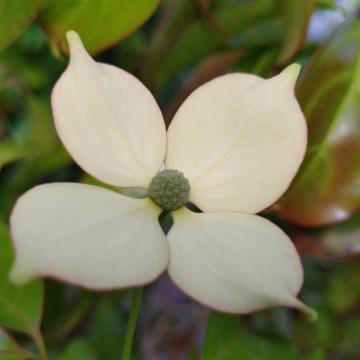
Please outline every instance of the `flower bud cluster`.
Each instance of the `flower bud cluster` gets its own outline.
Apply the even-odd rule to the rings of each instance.
[[[158,205],[165,210],[169,211],[177,209],[185,205],[189,198],[189,194],[190,188],[189,181],[184,177],[183,173],[177,170],[173,169],[165,169],[156,174],[151,181],[149,186],[148,193],[150,198]]]

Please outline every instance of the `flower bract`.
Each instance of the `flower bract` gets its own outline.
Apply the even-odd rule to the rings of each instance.
[[[17,257],[10,276],[15,283],[23,283],[34,277],[48,276],[88,288],[99,290],[129,287],[149,283],[166,270],[177,285],[192,297],[210,307],[226,312],[245,313],[277,305],[294,307],[311,312],[297,297],[303,281],[303,271],[299,257],[292,242],[278,226],[255,214],[271,205],[285,192],[300,166],[305,152],[307,139],[306,122],[294,95],[294,88],[299,72],[299,65],[291,65],[276,76],[266,80],[254,75],[237,73],[221,76],[201,86],[188,97],[176,113],[167,132],[161,112],[153,96],[138,79],[117,67],[96,62],[88,55],[78,35],[72,31],[67,34],[70,50],[70,61],[68,67],[56,84],[52,96],[52,107],[57,131],[64,145],[75,161],[88,173],[102,182],[119,187],[138,187],[148,189],[148,198],[134,199],[101,187],[76,183],[54,183],[37,186],[26,193],[16,203],[11,218],[11,227]],[[174,224],[166,236],[163,232],[157,219],[164,209],[172,212]],[[203,212],[193,212],[185,206],[188,201]]]

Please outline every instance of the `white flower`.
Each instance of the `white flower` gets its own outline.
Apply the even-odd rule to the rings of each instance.
[[[166,237],[157,221],[162,209],[150,198],[136,199],[99,187],[75,183],[56,183],[41,185],[30,190],[19,199],[12,213],[11,226],[16,252],[16,260],[10,276],[15,283],[22,283],[36,276],[49,276],[88,288],[102,290],[135,286],[151,282],[166,270],[177,285],[195,299],[213,308],[226,312],[245,313],[276,305],[290,306],[311,312],[296,296],[302,286],[303,272],[299,257],[292,243],[283,231],[269,221],[254,214],[268,207],[282,195],[289,185],[303,158],[307,140],[305,120],[292,91],[300,68],[293,64],[277,76],[267,80],[248,74],[230,74],[215,79],[197,89],[183,104],[175,116],[167,133],[161,112],[150,92],[132,75],[114,66],[97,63],[87,54],[78,35],[74,31],[67,34],[71,54],[69,66],[57,83],[52,93],[52,105],[57,131],[63,143],[74,159],[85,171],[102,181],[115,186],[148,188],[152,180],[159,183],[152,188],[153,200],[165,206],[177,195],[176,204],[169,205],[169,209],[183,205],[187,198],[204,212],[196,214],[183,206],[173,212],[174,224]],[[172,171],[159,172],[163,165]],[[186,193],[186,185],[190,183],[190,194]],[[165,188],[172,185],[170,193]]]

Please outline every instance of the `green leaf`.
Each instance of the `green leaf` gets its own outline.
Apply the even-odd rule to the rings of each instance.
[[[25,191],[43,177],[48,176],[52,176],[61,179],[67,180],[64,176],[65,169],[72,161],[69,155],[63,147],[59,146],[51,151],[40,155],[19,163],[13,173],[7,175],[1,183],[0,190],[0,196],[1,200],[0,207],[0,216],[7,218],[15,200]]]
[[[164,35],[160,37],[168,47],[164,50],[159,52],[159,40],[147,60],[143,70],[145,78],[157,88],[162,86],[180,69],[193,64],[200,59],[210,53],[225,45],[232,39],[238,47],[244,46],[244,41],[246,46],[250,46],[251,42],[250,40],[255,38],[255,42],[259,41],[258,33],[262,42],[267,41],[273,42],[272,26],[266,30],[267,36],[263,36],[264,31],[257,31],[259,27],[263,26],[263,21],[271,19],[277,12],[277,7],[273,0],[256,0],[254,1],[227,5],[214,10],[212,14],[213,19],[227,36],[226,38],[216,33],[205,23],[203,19],[197,19],[176,33],[170,23],[168,27],[168,39]],[[275,30],[275,37],[278,38],[278,28],[276,25]],[[173,20],[178,23],[178,17]]]
[[[40,21],[46,32],[54,49],[66,51],[67,47],[65,35],[68,30],[74,30],[79,33],[87,49],[91,53],[95,53],[118,42],[132,32],[142,25],[144,21],[150,17],[159,4],[160,0],[90,0],[86,1],[78,0],[42,0],[40,16]]]
[[[23,144],[18,143],[13,141],[5,140],[0,142],[0,168],[5,165],[14,161],[24,158],[28,153],[28,148]]]
[[[47,87],[53,86],[65,64],[58,61],[53,57],[48,48],[48,40],[42,29],[37,25],[33,24],[27,30],[10,48],[0,54],[0,61],[3,75],[7,81],[7,87],[13,91],[17,89],[22,97],[25,97],[25,89],[30,90],[34,89],[43,91]],[[1,87],[5,84],[2,80]],[[15,76],[16,82],[13,81]]]
[[[145,63],[143,64],[142,73],[142,77],[148,82],[154,82],[157,77],[157,73],[160,71],[159,66],[160,61],[168,55],[169,49],[173,47],[178,38],[193,21],[196,13],[194,3],[187,0],[179,0],[175,2],[171,0],[167,0],[162,3],[160,14],[162,14],[162,18],[160,20],[160,25],[152,36],[146,55]]]
[[[320,226],[343,220],[351,216],[360,206],[360,188],[359,184],[360,170],[360,23],[357,19],[345,23],[335,32],[331,39],[318,49],[309,65],[306,69],[298,87],[297,96],[308,123],[308,148],[305,159],[298,174],[289,190],[274,208],[283,218],[305,226]]]
[[[39,98],[34,96],[28,96],[28,106],[31,123],[31,137],[30,141],[32,149],[37,153],[43,152],[46,153],[57,147],[59,145],[59,141],[56,133],[49,104],[49,102],[46,102]]]
[[[208,322],[205,340],[204,339],[203,356],[202,360],[206,360],[215,359],[219,354],[223,348],[230,344],[237,339],[242,331],[242,324],[241,320],[239,316],[233,316],[221,314],[213,312]]]
[[[329,280],[327,291],[327,301],[333,310],[339,313],[343,313],[347,311],[355,310],[357,305],[359,304],[360,296],[360,264],[355,262],[353,264],[349,263],[344,265],[344,267],[336,269],[332,276]]]
[[[100,358],[110,360],[115,360],[121,358],[121,342],[119,346],[119,340],[123,338],[124,336],[126,324],[126,320],[123,314],[118,311],[116,306],[108,299],[102,299],[98,304],[93,314],[90,326],[90,336],[91,342],[96,348]]]
[[[17,350],[3,350],[5,351],[0,351],[0,360],[22,360],[29,359],[29,353]]]
[[[43,286],[41,281],[34,281],[24,286],[18,287],[11,284],[8,279],[8,274],[13,261],[13,251],[9,232],[5,224],[0,222],[0,306],[0,324],[6,327],[27,333],[32,337],[37,332],[42,315],[43,295]]]
[[[9,350],[14,350],[18,348],[18,346],[14,341],[14,340],[10,338],[6,332],[2,329],[0,327],[0,351]]]
[[[275,334],[257,334],[248,332],[242,327],[238,317],[213,313],[210,318],[204,343],[203,355],[202,360],[271,360],[275,359],[280,360],[299,360],[300,356],[296,349],[288,339]]]
[[[34,354],[32,354],[26,350],[21,348],[4,330],[0,328],[0,360],[22,360],[26,359],[30,357],[29,355],[33,355],[34,357]]]
[[[332,9],[336,9],[337,6],[336,1],[337,0],[316,0],[316,4],[318,7],[322,7]]]
[[[4,50],[7,47],[20,36],[27,27],[32,22],[36,15],[36,0],[0,0],[0,51]]]
[[[61,342],[65,339],[77,328],[89,311],[92,305],[92,298],[88,292],[82,291],[80,294],[78,299],[71,304],[64,305],[62,306],[67,306],[67,312],[63,314],[60,313],[61,317],[58,319],[53,321],[55,326],[54,329],[54,334]]]
[[[322,349],[317,349],[306,355],[303,360],[326,360],[326,352]]]
[[[8,163],[22,159],[36,156],[48,153],[53,149],[59,146],[59,141],[56,134],[49,105],[40,98],[33,96],[28,96],[28,101],[27,101],[30,120],[30,138],[23,142],[7,140],[0,142],[0,168]]]
[[[281,2],[283,10],[283,18],[285,29],[285,36],[278,60],[278,64],[286,64],[287,62],[296,52],[302,45],[305,40],[308,24],[315,4],[315,0],[282,0]]]
[[[66,348],[64,352],[58,357],[58,360],[97,360],[98,358],[96,355],[95,351],[87,340],[80,338],[73,340]]]
[[[310,322],[303,318],[299,318],[297,322],[294,323],[294,329],[295,335],[300,347],[307,348],[311,348],[318,347],[328,349],[333,348],[342,342],[342,336],[344,324],[342,321],[339,321],[339,315],[331,311],[325,306],[315,308],[318,314],[318,320],[315,322]]]
[[[240,60],[232,69],[232,71],[250,73],[255,74],[262,77],[268,77],[272,70],[275,65],[278,53],[278,49],[272,48],[268,50],[264,50],[260,52],[254,52]]]

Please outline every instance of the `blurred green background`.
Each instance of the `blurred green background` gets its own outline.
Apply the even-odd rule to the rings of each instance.
[[[155,360],[326,360],[360,360],[360,36],[360,0],[355,0],[122,0],[0,0],[0,326],[0,360],[46,358],[42,352],[44,340],[51,360],[113,360],[120,358],[129,307],[130,291],[96,294],[51,281],[37,281],[17,289],[8,282],[7,275],[13,256],[8,226],[9,213],[16,200],[23,192],[37,184],[54,181],[93,182],[73,162],[60,143],[53,127],[49,99],[52,87],[67,64],[67,49],[64,34],[69,28],[79,32],[87,48],[97,60],[114,64],[136,75],[150,88],[162,108],[167,123],[186,96],[201,84],[223,73],[238,71],[271,77],[293,61],[304,67],[295,92],[309,124],[309,144],[305,160],[293,184],[283,198],[264,214],[280,225],[292,238],[303,258],[305,279],[301,298],[320,313],[318,321],[312,324],[301,314],[290,309],[278,308],[246,316],[231,316],[214,313],[191,300],[173,286],[166,276],[146,288],[138,325],[134,349],[134,359]]]

